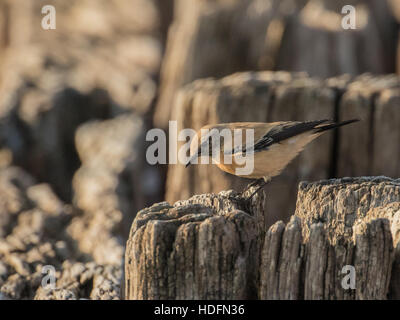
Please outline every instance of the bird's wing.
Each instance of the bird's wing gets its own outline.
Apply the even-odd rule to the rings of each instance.
[[[254,146],[246,146],[241,152],[247,152],[251,151],[251,148],[255,152],[266,150],[273,144],[278,143],[306,132],[315,129],[321,124],[326,122],[330,120],[317,120],[319,121],[296,122],[284,122],[278,123],[267,131],[262,137],[255,142]]]
[[[263,123],[251,122],[242,123],[238,122],[239,123],[229,123],[228,126],[232,133],[233,141],[229,141],[231,142],[232,149],[228,149],[223,153],[228,154],[234,154],[238,152],[242,153],[247,150],[251,150],[254,145],[254,143],[261,139],[267,132],[277,125],[284,122],[267,123]],[[251,129],[249,130],[253,130],[254,137],[253,135],[253,142],[250,144],[246,144],[247,134],[245,131]],[[238,135],[236,138],[236,133]]]
[[[292,121],[287,121],[268,123],[231,123],[229,127],[231,130],[236,129],[254,129],[254,144],[247,145],[244,143],[236,146],[230,151],[226,152],[226,154],[234,154],[238,152],[249,154],[253,152],[258,152],[263,150],[267,150],[269,146],[283,141],[311,130],[316,129],[323,123],[330,121],[331,120],[320,120],[316,121],[308,121],[304,122]]]

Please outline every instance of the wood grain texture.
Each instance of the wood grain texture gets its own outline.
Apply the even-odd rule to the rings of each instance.
[[[133,224],[126,251],[125,278],[126,298],[131,299],[251,299],[257,296],[257,279],[259,260],[258,254],[264,229],[264,212],[259,204],[263,202],[263,194],[256,195],[250,204],[245,203],[243,198],[232,192],[222,192],[218,195],[210,194],[195,196],[189,200],[177,202],[172,206],[167,203],[161,203],[139,212]]]
[[[296,211],[286,226],[282,221],[275,222],[267,231],[263,228],[266,214],[263,208],[263,193],[253,201],[253,207],[247,209],[233,191],[195,196],[188,200],[177,202],[172,206],[167,203],[161,203],[140,212],[134,222],[127,245],[125,261],[126,285],[126,299],[252,299],[335,300],[399,299],[400,289],[399,269],[400,263],[400,181],[384,177],[363,177],[325,180],[317,182],[300,184]],[[348,268],[354,271],[354,287],[348,287],[350,274]]]
[[[384,177],[371,177],[335,179],[313,183],[302,183],[299,187],[296,214],[302,220],[302,233],[308,257],[306,266],[305,285],[305,299],[387,299],[389,292],[389,282],[392,277],[392,265],[395,260],[395,243],[393,236],[398,233],[397,212],[393,206],[398,206],[400,198],[400,181]],[[354,266],[356,273],[356,290],[343,290],[341,283],[344,275],[338,277],[342,272],[342,268],[346,265]]]

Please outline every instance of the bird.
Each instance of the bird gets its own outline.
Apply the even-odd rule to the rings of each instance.
[[[186,166],[196,163],[203,157],[211,157],[213,161],[222,171],[248,179],[257,179],[246,187],[242,194],[253,186],[260,186],[250,195],[250,199],[265,185],[274,177],[279,175],[290,162],[312,141],[327,131],[359,121],[359,119],[353,119],[340,122],[325,119],[312,121],[280,121],[267,123],[263,122],[237,122],[206,125],[196,132],[190,143],[190,152]],[[238,154],[244,158],[252,157],[254,166],[251,172],[239,175],[237,170],[243,167],[243,163],[235,160]],[[250,129],[254,136],[251,142],[245,141],[245,131]],[[231,161],[224,161],[227,154],[233,157]],[[240,131],[242,136],[235,140]]]

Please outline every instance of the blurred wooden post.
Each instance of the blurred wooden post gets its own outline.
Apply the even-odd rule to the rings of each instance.
[[[346,75],[321,81],[301,73],[275,72],[244,72],[234,74],[218,80],[212,79],[198,80],[188,85],[180,91],[177,97],[172,118],[177,120],[178,129],[191,128],[197,130],[207,124],[242,121],[267,122],[289,120],[307,120],[328,119],[343,120],[358,118],[360,122],[325,134],[314,141],[266,188],[268,199],[266,206],[270,214],[267,218],[267,226],[278,220],[288,221],[295,208],[296,191],[298,183],[303,180],[313,181],[335,177],[377,175],[400,176],[400,168],[397,164],[399,126],[400,79],[394,75],[374,76],[367,74],[355,77]],[[166,200],[172,202],[206,192],[218,192],[229,189],[240,190],[249,181],[224,173],[213,165],[196,166],[186,169],[182,164],[171,164],[168,168],[166,187]]]

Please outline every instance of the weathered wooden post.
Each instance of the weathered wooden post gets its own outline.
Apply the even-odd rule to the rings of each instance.
[[[125,264],[125,298],[130,299],[248,299],[257,297],[257,278],[259,262],[259,250],[265,227],[265,219],[263,207],[264,199],[263,194],[255,195],[250,204],[233,191],[216,194],[208,194],[195,196],[185,201],[179,201],[174,204],[160,203],[139,212],[132,226],[126,249]]]
[[[345,178],[300,184],[296,211],[287,225],[279,220],[265,232],[265,213],[262,206],[264,202],[262,194],[249,205],[233,191],[195,196],[188,200],[177,202],[172,206],[167,203],[161,203],[140,211],[133,224],[127,246],[125,259],[126,299],[246,299],[250,298],[271,299],[399,299],[400,231],[400,181],[382,177],[370,178]]]
[[[325,282],[323,298],[350,299],[386,299],[389,293],[389,285],[394,257],[394,250],[398,242],[398,237],[393,237],[400,231],[400,226],[397,221],[400,211],[394,209],[400,203],[400,181],[384,177],[374,177],[370,178],[350,178],[300,185],[296,213],[303,220],[303,234],[306,240],[311,226],[318,221],[322,223],[329,249],[329,254],[324,260],[326,268],[325,275],[331,274],[331,280]],[[352,295],[342,292],[337,275],[345,264],[354,266],[356,274],[355,290]],[[313,298],[313,292],[305,292],[305,298]],[[332,288],[326,287],[328,282]],[[340,281],[344,274],[339,277]],[[393,288],[395,293],[398,289]],[[394,274],[394,279],[398,276]]]
[[[398,274],[391,271],[393,262],[399,260],[399,254],[395,255],[394,247],[398,247],[400,227],[399,221],[400,213],[400,181],[382,177],[375,178],[349,178],[328,180],[312,183],[302,183],[299,187],[296,212],[287,226],[279,221],[269,229],[266,236],[262,253],[260,273],[260,299],[385,299],[389,297],[399,297]],[[354,289],[348,287],[350,281],[343,279],[354,269]]]

